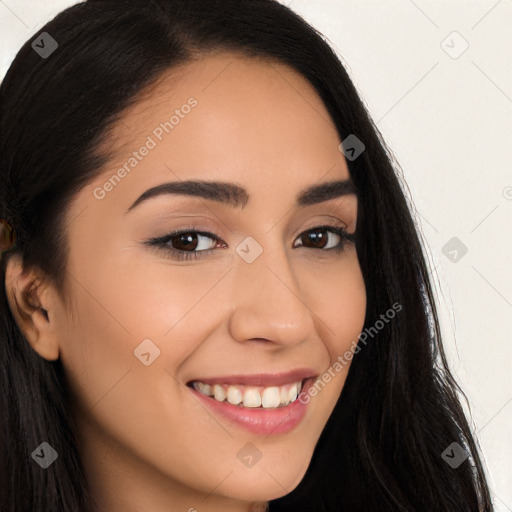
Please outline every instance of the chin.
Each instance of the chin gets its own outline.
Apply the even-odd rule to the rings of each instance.
[[[246,501],[268,501],[278,499],[292,492],[299,484],[302,480],[307,470],[309,464],[309,460],[302,464],[299,471],[297,471],[298,462],[289,461],[283,462],[281,468],[276,464],[271,464],[261,468],[256,472],[256,466],[250,469],[233,472],[230,478],[226,480],[226,484],[229,479],[229,488],[227,487],[225,493],[235,499]]]

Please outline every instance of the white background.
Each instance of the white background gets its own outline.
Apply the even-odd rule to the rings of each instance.
[[[470,1],[442,0],[281,0],[323,33],[341,57],[378,127],[400,164],[416,209],[417,221],[425,239],[437,292],[445,344],[451,366],[470,402],[472,427],[479,440],[497,512],[512,511],[512,478],[509,437],[512,431],[512,381],[510,367],[512,360],[511,330],[512,324],[512,0]],[[56,14],[76,0],[0,0],[0,30],[3,35],[0,74],[2,78],[19,47]],[[452,237],[457,237],[469,250],[455,262],[441,250]],[[465,42],[470,46],[459,56]]]

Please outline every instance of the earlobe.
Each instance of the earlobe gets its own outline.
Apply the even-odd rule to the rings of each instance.
[[[10,257],[6,267],[5,288],[9,307],[18,326],[24,337],[35,351],[43,358],[49,360],[57,360],[59,356],[59,346],[57,332],[57,324],[55,295],[50,285],[44,279],[43,273],[37,269],[24,270],[23,266],[22,257],[16,253]]]

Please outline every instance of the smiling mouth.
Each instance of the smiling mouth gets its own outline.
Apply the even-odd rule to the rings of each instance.
[[[303,387],[304,382],[308,379],[303,379],[291,383],[278,386],[255,386],[236,384],[210,384],[197,380],[191,381],[187,385],[203,395],[212,398],[218,402],[228,403],[241,408],[266,409],[272,409],[283,408],[296,401]]]

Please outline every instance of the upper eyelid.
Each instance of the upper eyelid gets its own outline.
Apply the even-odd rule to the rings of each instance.
[[[147,241],[162,241],[173,238],[182,234],[193,233],[198,235],[207,237],[226,244],[226,242],[219,236],[214,233],[193,227],[176,230],[159,237],[152,238]],[[344,222],[342,226],[337,226],[326,223],[320,223],[314,225],[299,232],[299,233],[294,240],[303,234],[316,229],[327,229],[334,232],[342,230],[346,232],[347,226]],[[202,251],[194,251],[197,252],[204,252],[208,250],[204,250]]]
[[[163,236],[144,240],[143,244],[158,250],[165,251],[170,254],[170,258],[174,260],[191,260],[210,255],[220,249],[224,249],[227,247],[217,247],[218,242],[227,246],[225,241],[214,233],[190,226],[171,232]],[[301,241],[300,245],[295,245],[295,241],[303,234],[316,229],[322,228],[327,230],[333,234],[337,234],[341,239],[337,246],[329,249],[319,248],[306,248],[311,250],[315,250],[332,254],[332,251],[343,251],[346,244],[353,244],[356,240],[356,233],[348,233],[346,223],[342,226],[319,222],[312,226],[302,230],[299,234],[294,237],[293,248],[298,249],[305,247]],[[207,249],[189,251],[168,246],[168,244],[174,237],[187,233],[194,233],[214,240],[214,246]]]

